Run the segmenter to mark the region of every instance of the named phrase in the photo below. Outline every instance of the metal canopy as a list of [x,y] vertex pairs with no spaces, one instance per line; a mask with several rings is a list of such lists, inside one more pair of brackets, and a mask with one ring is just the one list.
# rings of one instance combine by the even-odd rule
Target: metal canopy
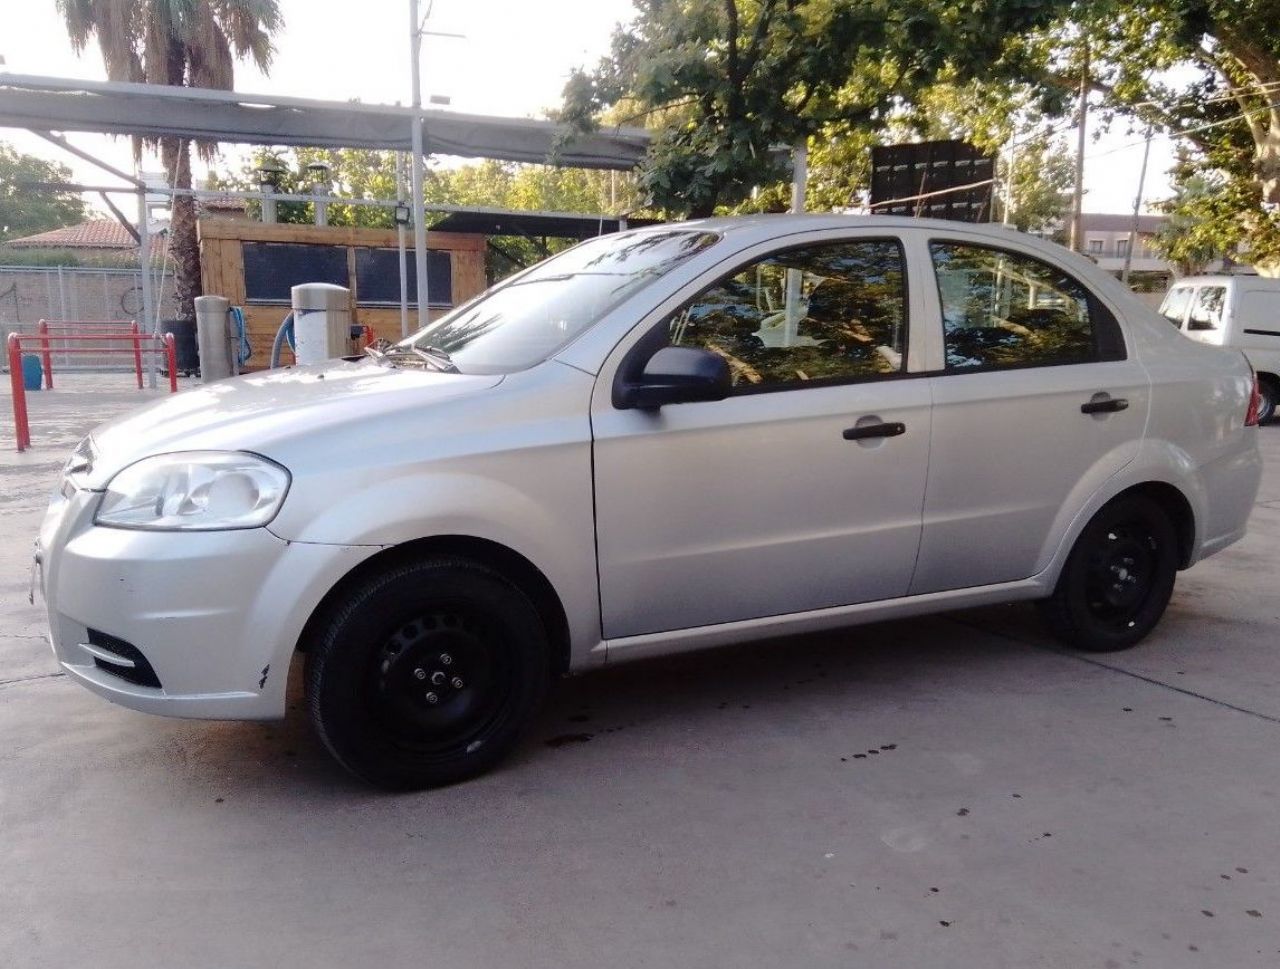
[[571,213],[537,213],[478,209],[472,210],[452,211],[447,217],[432,226],[432,231],[442,231],[481,234],[488,236],[538,236],[574,239],[588,239],[598,235],[616,232],[623,228],[657,224],[660,220],[640,218],[623,218]]
[[642,160],[650,135],[639,128],[611,128],[587,135],[569,135],[567,128],[549,121],[482,116],[396,106],[327,101],[213,90],[0,73],[0,126],[158,138],[165,135],[245,144],[411,150],[412,118],[421,116],[427,153],[590,168],[628,170]]

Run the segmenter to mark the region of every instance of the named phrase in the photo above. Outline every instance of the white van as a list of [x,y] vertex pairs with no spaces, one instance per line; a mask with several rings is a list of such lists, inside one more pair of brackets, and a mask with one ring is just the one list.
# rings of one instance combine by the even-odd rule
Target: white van
[[1260,423],[1266,423],[1273,419],[1280,394],[1280,280],[1250,275],[1207,275],[1180,279],[1172,286],[1160,307],[1161,313],[1190,337],[1201,342],[1243,350],[1257,374],[1261,396]]

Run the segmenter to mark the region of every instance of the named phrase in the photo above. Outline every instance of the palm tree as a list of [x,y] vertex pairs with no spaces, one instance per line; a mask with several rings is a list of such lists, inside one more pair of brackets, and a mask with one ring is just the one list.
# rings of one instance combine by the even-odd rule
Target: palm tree
[[[79,53],[95,34],[110,80],[231,90],[234,84],[234,61],[249,58],[264,72],[269,68],[274,51],[270,36],[282,26],[278,0],[56,0],[57,9],[65,21],[73,48]],[[169,243],[174,269],[179,318],[194,319],[193,299],[202,293],[194,200],[189,196],[175,196],[172,201]],[[190,141],[166,136],[157,143],[169,182],[179,188],[191,188]],[[212,158],[216,144],[199,141],[196,148],[204,159]],[[135,154],[140,155],[142,144],[135,140]]]

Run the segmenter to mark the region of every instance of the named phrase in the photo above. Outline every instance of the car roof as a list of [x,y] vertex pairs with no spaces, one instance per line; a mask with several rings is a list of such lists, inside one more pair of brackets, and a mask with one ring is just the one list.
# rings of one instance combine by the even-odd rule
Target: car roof
[[1169,288],[1211,284],[1222,285],[1234,282],[1236,283],[1261,284],[1263,288],[1280,288],[1280,279],[1264,277],[1254,274],[1209,274],[1205,275],[1190,276],[1175,280]]
[[842,229],[899,231],[912,230],[932,231],[938,234],[980,239],[996,245],[1014,240],[1020,243],[1062,256],[1068,250],[1054,242],[1024,233],[999,223],[973,223],[899,216],[820,213],[791,214],[787,213],[726,216],[668,223],[632,230],[638,233],[660,233],[675,230],[702,230],[716,233],[741,247],[798,233]]

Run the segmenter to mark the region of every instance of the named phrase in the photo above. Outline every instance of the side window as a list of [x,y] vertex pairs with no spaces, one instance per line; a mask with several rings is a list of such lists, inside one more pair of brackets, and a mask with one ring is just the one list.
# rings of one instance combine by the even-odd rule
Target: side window
[[1169,291],[1165,298],[1159,312],[1174,325],[1181,328],[1186,316],[1186,312],[1193,293],[1192,289],[1185,287],[1175,287]]
[[744,267],[700,295],[665,321],[670,345],[705,348],[728,361],[736,392],[798,387],[810,382],[850,380],[902,372],[905,368],[907,329],[905,277],[902,250],[896,241],[863,241],[806,247],[778,253]]
[[1032,257],[984,247],[954,243],[935,242],[930,245],[942,307],[947,370],[1079,363],[1099,359],[1094,316],[1088,294],[1083,286],[1063,272]]
[[1221,315],[1225,300],[1226,290],[1224,286],[1205,286],[1198,289],[1191,310],[1187,330],[1216,330],[1221,322]]

